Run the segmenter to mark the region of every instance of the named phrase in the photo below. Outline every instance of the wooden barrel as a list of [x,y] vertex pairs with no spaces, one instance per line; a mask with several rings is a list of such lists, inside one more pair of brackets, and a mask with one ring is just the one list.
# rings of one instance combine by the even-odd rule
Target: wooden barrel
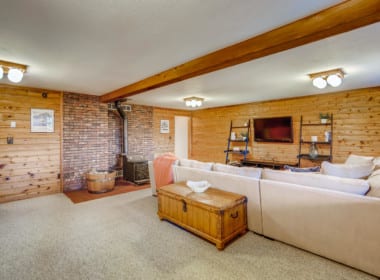
[[114,189],[115,183],[116,171],[110,171],[98,170],[94,172],[92,171],[86,174],[88,192],[93,193],[102,193],[106,192],[111,191]]

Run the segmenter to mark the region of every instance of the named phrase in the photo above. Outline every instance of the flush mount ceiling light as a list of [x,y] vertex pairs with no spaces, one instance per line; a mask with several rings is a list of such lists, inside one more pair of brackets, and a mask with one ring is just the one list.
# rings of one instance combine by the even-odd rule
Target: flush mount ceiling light
[[203,98],[195,97],[186,97],[188,98],[184,98],[185,103],[187,107],[191,107],[193,108],[202,106],[202,104],[204,100]]
[[2,79],[5,73],[7,75],[8,79],[12,82],[17,83],[21,81],[25,72],[26,72],[27,68],[27,66],[25,65],[11,62],[0,60],[0,79]]
[[321,89],[325,88],[328,84],[329,85],[333,87],[338,87],[342,82],[344,75],[344,71],[343,73],[342,69],[338,68],[339,69],[335,69],[316,73],[309,74],[309,76],[312,80],[313,85],[318,88]]

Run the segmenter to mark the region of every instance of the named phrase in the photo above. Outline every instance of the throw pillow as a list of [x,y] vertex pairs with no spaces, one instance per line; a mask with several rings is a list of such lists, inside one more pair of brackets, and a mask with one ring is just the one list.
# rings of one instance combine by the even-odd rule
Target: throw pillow
[[352,154],[346,159],[345,164],[349,164],[353,165],[360,164],[358,165],[372,164],[374,157],[367,156],[363,156],[355,155]]
[[212,162],[203,162],[195,160],[184,159],[180,159],[179,164],[181,166],[195,168],[200,169],[207,170],[211,171],[213,164]]
[[261,174],[262,170],[261,168],[249,167],[236,167],[240,169],[239,170],[238,175],[259,179],[261,178]]
[[376,157],[373,161],[374,166],[374,170],[380,170],[380,157]]
[[376,170],[378,171],[373,172],[371,176],[367,180],[370,186],[370,189],[368,193],[367,192],[367,196],[379,197],[380,199],[380,170]]
[[284,169],[287,170],[289,170],[293,172],[319,172],[320,170],[320,166],[319,166],[304,168],[293,167],[288,165],[284,165]]
[[325,161],[321,163],[321,173],[326,175],[330,175],[345,178],[351,178],[355,179],[366,178],[370,175],[373,170],[373,166],[372,162],[365,164],[335,164]]
[[203,162],[195,160],[194,160],[191,167],[199,169],[211,171],[212,169],[212,167],[214,163],[210,162]]
[[216,163],[213,167],[213,171],[227,173],[231,174],[238,175],[238,166],[230,165],[218,163]]
[[213,167],[213,171],[227,173],[232,174],[259,179],[260,179],[261,175],[261,170],[260,168],[250,167],[238,167],[224,164],[216,163]]
[[180,159],[179,164],[181,166],[188,167],[192,167],[194,160],[184,159]]
[[363,195],[367,193],[369,189],[369,185],[367,181],[360,179],[356,179],[342,178],[334,176],[330,176],[317,173],[305,173],[295,172],[281,171],[268,169],[264,169],[262,173],[262,179],[271,180],[294,184],[318,188],[327,189],[355,194]]

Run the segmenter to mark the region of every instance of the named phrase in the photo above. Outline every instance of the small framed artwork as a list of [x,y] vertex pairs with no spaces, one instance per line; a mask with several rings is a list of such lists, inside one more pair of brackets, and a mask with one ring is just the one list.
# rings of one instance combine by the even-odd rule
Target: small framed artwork
[[54,132],[54,110],[48,109],[31,109],[31,132]]
[[160,125],[160,133],[169,133],[169,120],[161,120]]

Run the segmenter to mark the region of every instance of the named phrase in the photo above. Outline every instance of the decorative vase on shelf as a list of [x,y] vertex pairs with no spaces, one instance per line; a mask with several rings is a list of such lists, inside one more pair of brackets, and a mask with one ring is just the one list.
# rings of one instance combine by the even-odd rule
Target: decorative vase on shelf
[[325,138],[325,142],[330,142],[331,140],[331,132],[327,131],[324,132]]
[[330,118],[330,114],[326,113],[320,113],[320,118],[321,124],[326,124]]
[[230,139],[232,140],[236,140],[236,133],[235,132],[231,132]]
[[316,159],[318,156],[318,150],[316,144],[317,143],[312,142],[309,149],[309,155],[311,159]]

